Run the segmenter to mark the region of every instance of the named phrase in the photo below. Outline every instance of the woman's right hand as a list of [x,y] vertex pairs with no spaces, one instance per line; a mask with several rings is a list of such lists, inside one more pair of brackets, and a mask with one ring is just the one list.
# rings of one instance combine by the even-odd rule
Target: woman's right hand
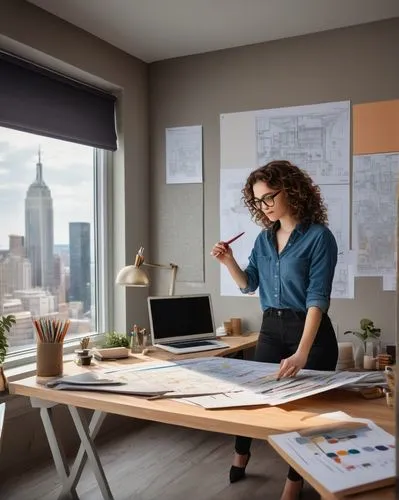
[[220,263],[224,263],[224,265],[228,261],[233,259],[233,253],[231,247],[224,242],[220,241],[214,245],[210,253],[213,257],[217,259]]

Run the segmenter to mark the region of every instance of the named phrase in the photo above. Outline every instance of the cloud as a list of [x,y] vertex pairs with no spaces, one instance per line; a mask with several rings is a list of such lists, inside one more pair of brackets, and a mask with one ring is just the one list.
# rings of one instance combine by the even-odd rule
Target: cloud
[[36,177],[36,168],[39,144],[42,151],[43,177],[51,191],[54,213],[54,243],[69,243],[69,222],[82,221],[93,222],[94,205],[93,192],[94,173],[92,148],[0,127],[0,248],[8,248],[8,234],[25,234],[24,222],[25,200],[27,189]]

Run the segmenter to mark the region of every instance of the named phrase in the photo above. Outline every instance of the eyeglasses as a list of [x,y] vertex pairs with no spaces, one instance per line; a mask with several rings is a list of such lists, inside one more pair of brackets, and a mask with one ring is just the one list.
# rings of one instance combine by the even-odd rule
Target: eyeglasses
[[259,198],[254,198],[249,201],[249,205],[258,210],[262,210],[263,206],[268,207],[273,207],[275,204],[275,197],[282,191],[280,190],[272,194],[265,194],[262,198],[258,199]]

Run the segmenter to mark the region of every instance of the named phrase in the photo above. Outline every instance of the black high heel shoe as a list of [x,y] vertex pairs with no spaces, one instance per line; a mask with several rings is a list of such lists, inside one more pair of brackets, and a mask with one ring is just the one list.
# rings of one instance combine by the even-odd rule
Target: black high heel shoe
[[245,471],[251,456],[251,452],[248,452],[248,454],[246,462],[244,467],[240,467],[232,465],[230,469],[229,477],[230,479],[230,483],[234,483],[239,481],[245,478],[246,477],[246,473]]

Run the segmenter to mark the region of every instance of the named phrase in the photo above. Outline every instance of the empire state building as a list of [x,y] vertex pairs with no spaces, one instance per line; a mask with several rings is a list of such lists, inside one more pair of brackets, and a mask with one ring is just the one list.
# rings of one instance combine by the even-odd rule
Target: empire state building
[[32,286],[47,289],[51,289],[53,285],[53,275],[54,271],[53,254],[54,239],[53,218],[53,205],[50,190],[43,179],[43,166],[41,162],[41,153],[39,148],[38,159],[36,166],[36,180],[29,186],[25,201],[25,240],[27,257],[31,263],[32,269]]

